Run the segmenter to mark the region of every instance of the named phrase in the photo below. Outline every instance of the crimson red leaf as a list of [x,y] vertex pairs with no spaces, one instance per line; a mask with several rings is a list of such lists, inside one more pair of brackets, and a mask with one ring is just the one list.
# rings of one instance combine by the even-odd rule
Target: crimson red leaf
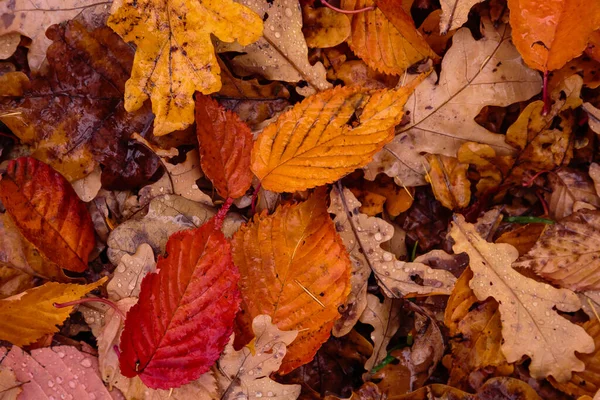
[[243,196],[251,184],[253,175],[250,169],[250,158],[253,141],[250,129],[235,113],[226,110],[210,97],[198,95],[196,99],[196,109],[197,135],[200,146],[201,160],[201,166],[206,175],[213,183],[219,195],[225,198],[237,198]]
[[95,244],[94,227],[89,213],[85,205],[79,198],[70,184],[63,176],[46,164],[31,157],[21,157],[8,163],[7,169],[0,181],[0,200],[25,238],[33,244],[49,259],[63,268],[73,271],[81,272],[87,269],[88,257]]
[[230,245],[220,230],[215,230],[215,223],[212,219],[200,228],[178,232],[172,235],[166,245],[167,258],[160,258],[157,264],[157,273],[148,274],[142,282],[139,302],[128,312],[121,340],[120,368],[124,376],[131,377],[138,375],[147,386],[154,389],[166,389],[180,386],[196,379],[213,365],[226,345],[233,330],[234,317],[239,308],[241,297],[237,286],[239,274],[232,260]]

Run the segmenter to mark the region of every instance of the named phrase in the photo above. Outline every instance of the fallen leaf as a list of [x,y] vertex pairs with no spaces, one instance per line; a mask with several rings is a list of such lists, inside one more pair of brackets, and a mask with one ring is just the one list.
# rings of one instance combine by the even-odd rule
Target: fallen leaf
[[253,352],[247,346],[236,352],[233,347],[233,338],[229,343],[218,362],[218,368],[220,372],[218,379],[222,393],[220,398],[225,400],[258,398],[263,397],[276,397],[293,400],[300,395],[301,385],[283,385],[271,379],[270,375],[279,369],[286,354],[286,350],[298,335],[298,331],[280,331],[268,315],[259,315],[254,318],[252,325],[255,338],[253,342]]
[[452,30],[460,28],[467,20],[469,12],[474,5],[479,3],[483,0],[441,0],[441,5],[442,13],[440,21],[440,30],[441,34],[445,34]]
[[291,95],[283,83],[275,81],[265,84],[261,83],[258,79],[239,79],[232,74],[224,63],[219,60],[219,64],[221,68],[221,77],[222,85],[221,90],[215,95],[222,99],[256,99],[262,101],[265,99],[286,99]]
[[473,142],[466,142],[461,145],[457,152],[457,158],[459,162],[472,165],[476,169],[479,174],[476,187],[478,197],[495,190],[504,180],[514,162],[511,156],[497,156],[495,151],[490,145]]
[[597,194],[592,180],[583,172],[576,170],[567,168],[563,168],[548,175],[549,186],[552,191],[548,200],[548,208],[552,219],[558,220],[572,214],[575,205],[579,202],[584,202],[595,207],[600,207],[600,198]]
[[330,70],[331,75],[329,79],[335,79],[343,81],[344,85],[349,86],[360,86],[364,88],[375,90],[389,88],[393,88],[398,82],[398,76],[387,75],[370,68],[366,63],[361,60],[350,60],[343,63],[334,70]]
[[586,49],[586,54],[597,61],[600,61],[600,30],[595,30],[589,37],[588,41],[588,45]]
[[[18,46],[21,41],[21,35],[17,32],[10,33],[6,33],[4,34],[0,33],[0,60],[4,60],[12,56],[16,50]],[[0,12],[2,10],[0,7]]]
[[80,351],[71,346],[57,346],[32,350],[30,355],[17,346],[13,346],[10,351],[1,361],[0,367],[8,367],[12,369],[20,382],[24,382],[21,386],[22,391],[18,398],[23,399],[61,398],[69,396],[74,399],[85,399],[89,398],[104,399],[112,399],[111,394],[101,380],[98,371],[98,363],[96,357]]
[[289,347],[279,372],[285,374],[310,361],[329,336],[334,323],[339,317],[338,307],[343,304],[350,290],[350,260],[327,212],[324,190],[318,190],[306,201],[300,204],[279,206],[271,216],[264,212],[255,216],[253,220],[239,229],[232,239],[234,262],[239,269],[241,277],[239,285],[243,300],[242,311],[238,317],[238,323],[243,336],[236,338],[236,343],[247,343],[252,337],[250,321],[259,314],[270,315],[277,326],[284,330],[299,330],[298,337]]
[[444,54],[446,51],[449,43],[455,32],[454,31],[443,33],[441,31],[442,22],[441,22],[443,10],[439,9],[431,12],[419,27],[418,30],[425,39],[433,51],[437,54]]
[[242,122],[234,112],[227,111],[214,100],[207,96],[196,96],[196,105],[197,135],[200,148],[202,169],[213,184],[219,195],[224,198],[238,198],[244,195],[251,185],[253,177],[250,167],[250,156],[253,138],[248,126]]
[[9,163],[0,181],[0,199],[22,234],[51,261],[68,270],[80,272],[87,270],[88,257],[95,244],[94,229],[90,215],[85,205],[79,198],[67,180],[48,165],[30,157],[22,157]]
[[494,243],[506,243],[511,245],[518,250],[519,256],[523,256],[531,250],[537,241],[547,224],[539,223],[533,223],[517,227],[516,229],[502,233]]
[[371,325],[374,329],[371,333],[371,339],[374,343],[372,356],[366,361],[364,368],[370,373],[374,366],[380,364],[387,355],[387,348],[391,340],[401,325],[400,315],[402,308],[402,304],[400,300],[385,298],[382,303],[377,296],[370,294],[367,297],[367,303],[366,307],[360,316],[360,322]]
[[93,0],[36,0],[34,4],[27,0],[3,1],[0,5],[0,15],[7,15],[9,18],[3,18],[3,23],[0,27],[0,35],[4,35],[10,32],[17,32],[29,37],[32,41],[27,54],[29,65],[32,70],[38,70],[46,58],[46,51],[53,41],[45,36],[46,31],[51,25],[60,23],[74,18],[86,11],[94,12],[96,7],[106,7],[109,3],[103,3]]
[[600,134],[600,109],[596,108],[591,103],[587,102],[583,104],[583,108],[587,113],[589,117],[588,122],[591,129],[598,134]]
[[429,154],[425,156],[429,163],[430,169],[427,176],[427,180],[430,181],[434,195],[445,207],[453,210],[468,207],[471,197],[470,182],[467,177],[468,164],[460,163],[456,158],[440,155],[435,155]]
[[230,44],[218,44],[218,52],[238,52],[243,54],[235,57],[231,60],[235,72],[241,76],[256,74],[261,75],[270,80],[290,82],[306,81],[311,88],[308,92],[300,90],[301,94],[311,94],[317,91],[328,89],[332,86],[326,79],[326,70],[320,62],[312,66],[308,60],[308,48],[302,32],[302,15],[300,6],[297,0],[274,0],[270,1],[236,0],[241,4],[247,6],[259,15],[264,21],[263,37],[250,45]]
[[107,24],[126,41],[136,44],[137,49],[131,76],[125,87],[125,109],[131,113],[140,109],[147,98],[152,100],[152,110],[155,115],[154,134],[160,136],[185,128],[194,122],[194,102],[192,97],[195,91],[207,94],[218,91],[221,86],[219,77],[220,69],[216,59],[210,35],[214,35],[222,41],[229,42],[236,40],[242,45],[247,45],[257,40],[261,35],[263,26],[259,16],[246,7],[231,0],[216,0],[204,1],[200,4],[187,0],[168,1],[164,0],[125,0],[111,15]]
[[[402,75],[408,67],[428,57],[437,58],[427,43],[417,31],[411,19],[401,10],[393,10],[400,7],[398,1],[390,0],[341,0],[341,8],[350,11],[377,6],[381,8],[348,15],[351,21],[351,33],[347,43],[354,53],[372,68],[387,74]],[[392,15],[389,19],[386,15]]]
[[373,181],[366,181],[362,182],[364,188],[368,191],[383,196],[385,199],[385,211],[393,218],[408,210],[412,205],[414,200],[413,195],[413,190],[396,185],[393,180],[385,175],[380,175]]
[[578,74],[582,77],[584,86],[594,89],[600,86],[600,62],[584,55],[572,60],[559,69],[549,73],[548,85],[548,89],[550,93],[565,80],[574,74]]
[[[310,97],[283,114],[260,133],[253,146],[251,168],[265,189],[280,192],[293,192],[333,182],[348,173],[367,164],[375,153],[393,138],[393,127],[400,122],[403,114],[402,110],[408,96],[415,86],[415,83],[397,90],[370,91],[355,87],[339,87],[325,91]],[[349,121],[359,109],[362,110],[357,124],[350,125]]]
[[414,342],[410,349],[410,362],[411,366],[410,387],[413,389],[420,387],[432,376],[442,358],[445,348],[444,337],[436,320],[424,313],[416,312],[415,317],[414,329],[415,333]]
[[440,154],[455,157],[458,149],[464,142],[475,142],[490,145],[498,155],[512,154],[515,150],[504,141],[504,135],[494,134],[476,123],[474,119],[484,105],[508,106],[513,103],[526,100],[538,93],[541,87],[541,79],[538,73],[525,67],[510,39],[510,29],[504,24],[496,30],[487,19],[482,19],[484,37],[476,41],[467,28],[458,29],[453,38],[453,44],[442,61],[442,71],[440,75],[432,74],[417,88],[407,102],[407,113],[411,119],[410,123],[400,128],[392,142],[386,145],[366,168],[365,179],[373,180],[379,172],[395,178],[398,185],[413,186],[425,184],[425,160],[420,153]]
[[22,346],[32,343],[44,335],[59,331],[57,326],[65,321],[73,310],[73,306],[60,308],[54,307],[54,304],[77,300],[87,293],[104,284],[107,279],[104,278],[96,282],[88,285],[65,284],[49,282],[15,296],[0,300],[0,320],[5,321],[0,327],[0,339],[8,341],[18,346]]
[[15,295],[32,288],[35,286],[34,276],[22,272],[19,270],[0,265],[0,299],[6,298]]
[[600,29],[600,3],[589,4],[584,0],[564,0],[548,2],[541,5],[538,1],[528,0],[508,0],[513,41],[527,65],[541,71],[548,71],[560,68],[570,60],[582,54],[588,43],[588,39],[594,30]]
[[533,269],[539,275],[563,287],[578,291],[600,290],[600,278],[597,273],[600,268],[598,257],[600,250],[600,244],[598,237],[600,230],[600,211],[580,210],[552,225],[547,225],[537,242],[527,254],[519,259],[514,265]]
[[[346,400],[383,400],[384,398],[378,387],[374,383],[370,382],[366,382],[357,390],[352,392],[352,396]],[[340,397],[329,395],[324,398],[324,400],[340,400]]]
[[84,202],[89,202],[95,198],[102,186],[101,177],[102,172],[99,166],[96,166],[92,172],[88,175],[82,178],[72,182],[72,186],[75,191],[80,199]]
[[351,30],[349,18],[345,15],[326,7],[314,8],[306,5],[302,10],[303,23],[302,30],[309,48],[326,48],[336,46],[344,42],[350,34]]
[[455,242],[453,249],[455,253],[466,252],[470,259],[470,267],[474,275],[469,284],[479,300],[484,300],[490,296],[498,300],[502,326],[502,334],[504,341],[501,348],[509,364],[518,361],[525,355],[531,358],[529,369],[531,376],[537,379],[552,375],[559,383],[570,379],[573,371],[581,371],[584,367],[583,363],[575,356],[575,352],[590,353],[594,348],[593,340],[583,329],[557,314],[557,310],[568,312],[578,310],[581,306],[576,294],[566,289],[557,289],[547,284],[541,283],[528,278],[514,270],[511,265],[518,257],[517,249],[507,244],[492,244],[484,241],[475,230],[472,224],[466,223],[463,217],[459,215],[454,218],[450,234]]
[[[0,393],[2,397],[2,400],[17,400],[18,397],[22,390],[21,388],[22,382],[18,381],[14,372],[11,367],[4,366],[0,364]],[[0,349],[0,358],[4,358],[6,351],[4,347]]]
[[147,274],[142,281],[139,301],[128,313],[121,339],[121,353],[119,357],[121,372],[126,377],[138,376],[149,387],[155,389],[167,389],[189,383],[208,371],[219,356],[233,330],[233,322],[239,307],[240,297],[236,284],[239,276],[232,260],[228,242],[221,231],[215,229],[214,219],[195,229],[172,234],[166,246],[167,258],[159,258],[157,265],[158,273]]
[[111,300],[116,301],[130,297],[139,297],[142,279],[149,273],[154,273],[156,270],[156,264],[152,248],[148,244],[144,243],[138,247],[134,255],[124,254],[121,258],[112,278],[107,285],[108,296]]

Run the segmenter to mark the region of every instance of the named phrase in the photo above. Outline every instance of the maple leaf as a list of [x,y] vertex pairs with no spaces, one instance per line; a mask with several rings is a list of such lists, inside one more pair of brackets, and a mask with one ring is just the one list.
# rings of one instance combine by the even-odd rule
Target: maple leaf
[[351,11],[375,6],[379,6],[373,10],[349,15],[351,22],[351,34],[347,42],[353,52],[371,67],[386,74],[400,75],[410,66],[426,58],[437,58],[427,43],[417,31],[411,19],[402,9],[399,1],[389,0],[341,0],[341,8]]
[[570,60],[582,54],[588,43],[588,39],[594,30],[600,29],[600,3],[594,2],[589,4],[584,0],[567,0],[545,3],[541,7],[539,2],[532,0],[508,0],[513,41],[527,65],[541,71],[548,71],[560,68]]
[[8,163],[7,168],[0,181],[0,200],[25,238],[35,245],[49,260],[68,270],[81,272],[87,269],[88,257],[95,244],[94,229],[90,215],[84,203],[80,200],[67,180],[49,166],[31,157],[21,157]]
[[135,43],[137,47],[132,74],[125,87],[125,109],[130,112],[138,110],[149,96],[152,102],[152,109],[156,117],[154,123],[154,134],[158,136],[185,128],[194,122],[194,104],[192,96],[196,90],[206,94],[218,91],[221,86],[219,75],[220,69],[216,59],[210,35],[213,34],[222,41],[231,42],[237,40],[242,46],[256,41],[261,36],[263,26],[259,16],[246,7],[231,0],[207,0],[200,2],[185,0],[126,0],[110,17],[107,24],[126,41]]
[[494,134],[476,123],[474,119],[485,105],[507,106],[515,102],[527,100],[540,91],[542,81],[539,74],[523,65],[516,49],[510,40],[510,29],[504,24],[497,31],[487,19],[482,19],[484,36],[479,40],[474,40],[468,28],[462,28],[455,33],[452,46],[442,61],[442,70],[438,80],[437,74],[432,74],[417,88],[407,102],[410,123],[398,129],[396,137],[380,151],[366,168],[365,177],[371,181],[380,171],[393,177],[399,185],[414,186],[425,184],[425,160],[421,153],[438,154],[455,157],[458,149],[464,142],[476,142],[490,145],[500,155],[512,154],[515,150],[504,141],[504,135]]
[[439,155],[428,155],[426,156],[431,168],[427,175],[427,179],[431,184],[433,192],[437,200],[441,202],[445,207],[452,210],[468,206],[471,198],[470,183],[466,176],[468,168],[468,164],[459,163],[456,158]]
[[167,258],[160,258],[157,264],[158,273],[147,274],[142,282],[139,301],[128,313],[121,339],[121,354],[119,358],[122,375],[129,377],[138,376],[149,387],[155,389],[166,389],[180,386],[195,379],[210,369],[225,346],[233,328],[233,321],[239,307],[240,296],[236,286],[239,275],[232,261],[229,245],[222,232],[215,229],[215,222],[213,218],[199,228],[172,234],[166,246]]
[[[293,192],[333,182],[348,173],[367,164],[373,155],[392,139],[394,134],[393,127],[401,121],[406,100],[420,79],[416,79],[408,86],[395,90],[372,91],[358,87],[338,87],[313,95],[280,116],[276,121],[265,128],[256,139],[252,152],[251,168],[265,189],[280,192]],[[359,109],[362,110],[357,124],[350,125],[349,121]]]
[[295,88],[299,93],[305,95],[311,94],[317,91],[328,89],[332,86],[326,79],[326,72],[321,62],[311,65],[308,59],[308,48],[302,30],[302,14],[297,0],[271,0],[267,1],[237,0],[237,2],[248,7],[258,14],[264,20],[264,27],[263,36],[253,43],[244,47],[243,43],[221,44],[217,47],[219,52],[233,52],[244,53],[232,58],[233,71],[241,76],[245,76],[254,74],[261,75],[270,80],[277,81],[293,82],[306,81],[309,85],[308,89]]
[[0,326],[0,339],[8,341],[18,346],[30,344],[46,334],[53,333],[58,331],[57,325],[65,321],[73,310],[73,306],[58,308],[53,304],[69,302],[80,298],[87,293],[101,286],[108,278],[104,278],[96,282],[87,285],[67,284],[49,282],[15,296],[0,300],[0,320],[4,322]]
[[14,72],[3,75],[8,81],[0,87],[15,86],[15,91],[0,98],[0,119],[23,143],[34,147],[33,156],[49,164],[71,182],[81,178],[92,172],[98,163],[103,165],[102,180],[106,188],[127,188],[149,182],[160,169],[160,159],[144,147],[127,141],[132,132],[147,132],[153,116],[147,108],[132,114],[126,113],[122,105],[125,82],[133,61],[133,50],[106,26],[89,32],[79,22],[71,21],[63,25],[53,25],[46,33],[53,41],[47,52],[49,68],[45,73],[34,75],[30,82],[22,72]]
[[212,182],[219,195],[224,198],[237,198],[243,196],[250,187],[252,182],[253,176],[250,170],[250,156],[253,138],[249,127],[241,121],[235,113],[227,111],[214,100],[206,96],[196,96],[196,107],[197,133],[200,146],[202,169],[207,176]]
[[455,242],[453,249],[455,253],[466,252],[470,259],[470,267],[474,275],[469,285],[480,301],[492,296],[498,301],[501,318],[503,339],[502,350],[509,363],[517,361],[525,354],[531,358],[529,369],[531,376],[537,379],[552,375],[559,383],[570,379],[573,371],[581,371],[584,367],[583,363],[575,356],[575,352],[589,353],[594,350],[593,340],[583,329],[557,314],[557,310],[569,312],[578,310],[581,305],[576,295],[568,289],[557,289],[549,285],[525,277],[512,268],[511,264],[518,256],[517,249],[507,244],[491,244],[482,239],[472,224],[466,223],[463,216],[457,215],[454,219],[450,233]]
[[261,314],[270,315],[274,323],[282,330],[299,330],[298,337],[289,347],[279,372],[285,374],[311,360],[321,345],[327,340],[335,320],[339,318],[338,308],[343,304],[350,290],[350,261],[343,245],[327,212],[324,190],[318,190],[304,203],[280,206],[270,217],[264,212],[255,216],[251,222],[242,226],[232,239],[234,261],[240,272],[241,277],[239,285],[243,300],[242,312],[238,318],[242,335],[236,338],[236,343],[247,343],[252,337],[250,326],[252,319]]

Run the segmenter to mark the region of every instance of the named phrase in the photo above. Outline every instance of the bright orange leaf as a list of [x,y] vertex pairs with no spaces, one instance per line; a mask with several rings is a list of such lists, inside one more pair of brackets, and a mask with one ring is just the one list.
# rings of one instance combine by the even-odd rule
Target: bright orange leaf
[[87,206],[81,201],[68,181],[48,165],[31,157],[22,157],[10,162],[0,181],[0,200],[25,238],[35,245],[49,260],[68,270],[81,272],[87,269],[88,257],[95,244],[94,227]]
[[212,182],[219,195],[224,198],[238,198],[245,194],[251,184],[253,176],[250,167],[250,157],[253,139],[250,129],[235,113],[226,110],[214,100],[207,96],[197,95],[196,102],[197,136],[200,145],[201,161],[202,170]]
[[242,295],[242,309],[238,321],[246,342],[252,337],[251,323],[254,317],[261,314],[270,315],[277,326],[283,330],[299,330],[299,335],[290,346],[279,371],[284,374],[310,361],[329,336],[334,323],[340,316],[338,309],[345,301],[350,289],[350,259],[327,211],[324,190],[318,190],[305,202],[295,205],[286,205],[277,209],[274,214],[268,215],[264,212],[242,227],[235,235],[232,242],[234,262],[240,270],[240,288]]

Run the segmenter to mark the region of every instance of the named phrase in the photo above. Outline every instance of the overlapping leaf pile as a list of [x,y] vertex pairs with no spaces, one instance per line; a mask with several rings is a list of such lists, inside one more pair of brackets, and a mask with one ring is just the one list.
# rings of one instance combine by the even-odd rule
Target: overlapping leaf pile
[[589,399],[600,396],[600,102],[600,2],[576,0],[134,0],[95,2],[82,0],[8,0],[0,8],[0,399],[74,398],[177,399],[491,399]]

